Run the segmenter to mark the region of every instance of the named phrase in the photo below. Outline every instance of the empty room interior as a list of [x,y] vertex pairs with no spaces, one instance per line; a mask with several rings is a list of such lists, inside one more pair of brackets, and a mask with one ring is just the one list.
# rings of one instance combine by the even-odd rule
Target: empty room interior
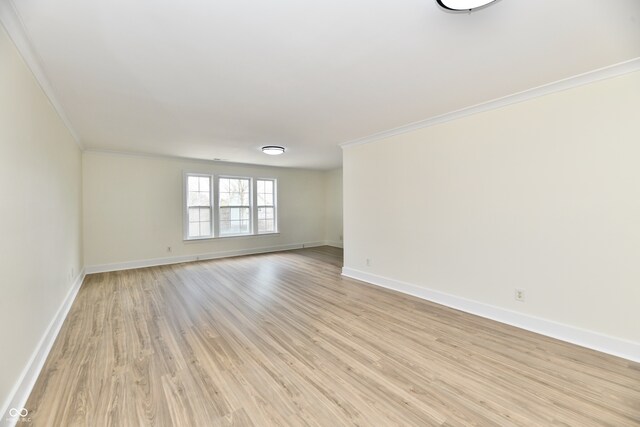
[[365,0],[309,2],[286,0],[80,1],[0,0],[0,426],[579,426],[640,426],[640,0]]

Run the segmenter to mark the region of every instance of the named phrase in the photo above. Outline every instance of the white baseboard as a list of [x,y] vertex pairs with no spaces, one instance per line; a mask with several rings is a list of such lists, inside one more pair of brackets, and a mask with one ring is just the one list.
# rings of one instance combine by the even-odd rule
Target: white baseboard
[[303,243],[301,247],[303,248],[307,248],[323,246],[327,244],[326,243],[325,241],[316,241],[312,242],[309,242]]
[[[11,426],[14,422],[10,419],[7,419],[10,408],[15,408],[19,410],[24,407],[31,392],[62,326],[82,284],[85,277],[85,272],[83,269],[75,279],[68,293],[47,328],[10,393],[0,411],[0,424],[4,422]],[[21,419],[16,418],[16,422]]]
[[313,247],[326,245],[325,241],[317,241],[313,242],[309,242],[283,245],[251,248],[227,251],[170,257],[131,261],[116,263],[87,266],[85,268],[86,273],[89,274],[123,270],[173,264],[203,260],[207,260],[230,257],[255,254],[274,252]]
[[341,271],[344,276],[355,279],[374,285],[397,291],[459,310],[507,324],[557,339],[640,363],[640,343],[630,341],[560,323],[513,311],[487,304],[463,298],[408,283],[346,267]]
[[341,241],[325,241],[325,245],[339,248],[343,248],[343,242]]
[[302,246],[304,248],[316,247],[325,246],[330,246],[335,247],[342,248],[343,246],[342,242],[325,240],[324,241],[320,241],[304,243]]

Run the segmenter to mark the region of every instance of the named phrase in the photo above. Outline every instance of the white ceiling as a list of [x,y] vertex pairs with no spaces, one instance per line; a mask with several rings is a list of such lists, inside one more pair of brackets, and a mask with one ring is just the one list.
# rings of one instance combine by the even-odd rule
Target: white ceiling
[[[324,0],[319,2],[287,0],[17,0],[13,3],[47,80],[70,123],[86,148],[135,152],[307,168],[329,168],[341,165],[341,153],[338,144],[640,56],[640,0],[503,0],[470,15],[443,12],[433,0]],[[260,145],[279,144],[289,148],[284,156],[270,157],[259,152]]]

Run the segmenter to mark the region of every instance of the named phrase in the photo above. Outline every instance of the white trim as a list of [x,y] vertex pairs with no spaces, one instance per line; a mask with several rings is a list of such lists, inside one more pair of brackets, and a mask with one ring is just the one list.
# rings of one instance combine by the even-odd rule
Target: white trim
[[[224,174],[215,174],[215,189],[213,195],[215,196],[216,224],[215,237],[220,238],[250,236],[258,235],[254,227],[254,218],[258,213],[253,211],[257,209],[254,203],[254,194],[255,178],[252,176],[243,176]],[[220,203],[221,196],[220,185],[220,179],[237,180],[247,180],[249,183],[249,205],[222,206],[225,208],[249,208],[249,223],[250,227],[248,233],[226,234],[221,234],[220,227],[221,217],[220,212],[221,208]]]
[[[278,214],[278,178],[272,178],[254,177],[255,185],[255,196],[254,200],[256,209],[255,216],[255,225],[256,235],[264,235],[275,234],[279,233]],[[258,211],[260,207],[266,207],[264,208],[272,207],[274,212],[274,231],[270,232],[260,233],[259,230],[259,224]],[[273,186],[272,188],[273,192],[273,205],[258,205],[257,201],[258,197],[257,185],[258,181],[271,181]]]
[[343,248],[343,242],[339,241],[325,241],[325,245],[339,248]]
[[327,245],[328,244],[324,241],[314,241],[312,242],[307,242],[302,244],[302,248],[307,248],[318,247]]
[[[251,221],[251,226],[252,234],[258,235],[258,217],[257,194],[257,178],[253,177],[251,180],[250,188],[251,187],[250,197],[251,203],[250,213]],[[218,191],[220,190],[218,186]]]
[[[217,185],[217,179],[215,179],[214,175],[209,173],[198,173],[183,171],[183,241],[200,240],[206,240],[215,238],[216,234],[215,225],[214,216],[217,221],[217,214],[214,201],[214,185]],[[206,236],[189,237],[189,206],[187,206],[188,196],[189,191],[188,186],[188,178],[193,176],[200,178],[209,178],[209,193],[210,201],[209,205],[210,213],[210,235]],[[204,208],[206,206],[198,206]]]
[[7,411],[11,408],[23,408],[43,367],[45,362],[72,305],[85,278],[85,270],[83,269],[75,279],[68,293],[44,333],[17,381],[9,394],[0,411],[0,421],[6,421]]
[[235,239],[242,240],[250,238],[259,237],[266,236],[264,237],[272,236],[276,236],[282,234],[278,232],[273,233],[248,234],[232,235],[227,235],[216,237],[209,237],[195,238],[183,239],[183,243],[188,244],[200,242],[207,242],[219,240]]
[[33,75],[54,109],[80,149],[84,151],[84,147],[78,135],[73,128],[56,96],[52,86],[47,78],[43,68],[41,60],[35,51],[26,30],[22,20],[12,0],[0,0],[0,19],[7,33],[13,42],[25,63]]
[[339,144],[343,148],[365,144],[413,131],[495,109],[584,85],[633,72],[640,71],[640,56],[630,60],[567,78],[506,96],[422,120]]
[[459,310],[510,325],[567,342],[640,363],[640,343],[630,341],[556,322],[517,312],[437,291],[416,285],[346,267],[342,271],[342,275],[351,278],[370,284],[397,291]]
[[[183,170],[183,197],[182,201],[183,209],[183,242],[204,241],[223,239],[262,236],[275,235],[279,234],[278,221],[277,199],[278,191],[278,178],[273,177],[269,178],[265,178],[249,175],[238,176],[234,175],[209,173],[191,172],[187,170]],[[250,203],[248,206],[232,206],[235,207],[248,207],[250,210],[250,232],[239,234],[221,234],[220,229],[220,179],[239,179],[249,181]],[[211,209],[210,224],[211,234],[206,236],[189,237],[189,206],[187,206],[188,194],[188,177],[208,177],[210,181],[210,203],[209,208]],[[257,205],[257,181],[271,181],[273,185],[274,204],[271,206],[274,210],[275,231],[271,232],[259,233],[258,228],[258,210],[260,206]]]
[[87,274],[116,271],[156,266],[215,259],[239,256],[283,251],[320,246],[326,245],[324,241],[318,241],[316,242],[311,242],[262,247],[242,249],[227,251],[170,257],[131,261],[116,263],[87,266],[84,268]]

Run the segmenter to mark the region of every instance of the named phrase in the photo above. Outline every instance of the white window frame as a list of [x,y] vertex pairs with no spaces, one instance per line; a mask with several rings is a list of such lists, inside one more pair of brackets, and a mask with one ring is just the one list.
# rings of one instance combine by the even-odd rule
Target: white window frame
[[[217,215],[216,228],[217,228],[215,236],[224,238],[228,237],[249,236],[255,234],[254,221],[255,197],[254,192],[255,181],[253,177],[228,175],[220,175],[216,177],[216,211]],[[221,216],[220,211],[221,207],[219,203],[220,199],[220,193],[219,180],[222,179],[240,179],[249,181],[249,233],[227,234],[223,234],[219,231]],[[228,206],[228,208],[245,208],[248,206],[242,206]]]
[[[278,216],[278,179],[271,177],[241,176],[236,175],[204,173],[198,172],[183,171],[183,241],[196,241],[216,239],[238,238],[242,238],[280,234]],[[220,232],[219,178],[242,179],[249,179],[250,203],[249,209],[250,215],[250,233],[240,234],[229,234],[221,235]],[[210,177],[210,183],[211,235],[200,237],[189,237],[189,210],[187,205],[188,197],[188,176],[205,177]],[[274,232],[258,232],[257,180],[266,180],[274,182]]]
[[[216,222],[215,212],[214,193],[215,178],[212,174],[189,172],[183,172],[183,240],[197,240],[210,239],[215,236],[214,226]],[[188,185],[188,177],[204,177],[209,178],[210,182],[209,188],[210,198],[210,228],[211,234],[207,236],[199,236],[193,237],[189,236],[189,217],[188,194],[189,190]]]
[[[254,201],[255,207],[255,218],[254,222],[255,230],[255,234],[260,235],[275,234],[279,232],[278,225],[278,219],[277,196],[278,191],[277,188],[277,178],[270,178],[256,177],[254,186],[255,188],[255,197]],[[273,206],[267,205],[258,205],[257,200],[257,180],[265,181],[269,181],[273,182]],[[258,222],[258,209],[261,207],[273,207],[274,211],[274,231],[261,232],[259,231]]]

